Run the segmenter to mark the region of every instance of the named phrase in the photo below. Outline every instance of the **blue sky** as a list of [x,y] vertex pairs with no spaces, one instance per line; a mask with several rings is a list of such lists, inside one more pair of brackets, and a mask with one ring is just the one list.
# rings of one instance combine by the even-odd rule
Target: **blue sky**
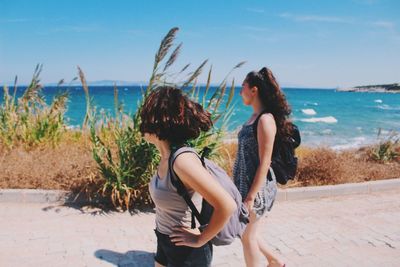
[[[259,69],[263,66],[270,66],[282,86],[323,87],[351,86],[369,84],[400,82],[400,0],[335,0],[319,1],[315,0],[277,1],[268,0],[252,1],[219,0],[185,1],[170,1],[86,0],[82,1],[72,0],[44,1],[0,0],[0,82],[10,82],[17,74],[21,83],[28,83],[36,63],[44,63],[42,82],[56,82],[62,78],[69,80],[76,76],[76,65],[81,66],[89,81],[102,80],[145,81],[149,78],[155,53],[163,36],[174,26],[180,27],[176,42],[183,42],[183,49],[176,66],[180,68],[190,62],[195,67],[207,58],[213,66],[213,82],[217,84],[236,63],[246,60],[246,65],[232,74],[238,84],[250,70]],[[200,80],[207,80],[204,74]]]

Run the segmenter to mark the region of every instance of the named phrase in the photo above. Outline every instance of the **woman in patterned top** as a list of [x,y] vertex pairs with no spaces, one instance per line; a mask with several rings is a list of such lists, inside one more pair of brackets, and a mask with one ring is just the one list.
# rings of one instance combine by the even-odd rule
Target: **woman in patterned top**
[[[267,247],[262,241],[258,233],[261,223],[261,219],[266,211],[270,210],[274,201],[277,190],[275,176],[270,166],[274,148],[275,139],[283,137],[292,131],[288,118],[291,112],[290,108],[273,74],[269,69],[264,67],[259,72],[255,71],[248,73],[242,85],[241,94],[243,103],[247,106],[252,106],[254,113],[243,126],[238,135],[238,150],[234,170],[234,181],[242,196],[244,203],[250,212],[250,221],[242,237],[242,241],[245,260],[247,266],[260,266],[262,254],[267,258],[269,267],[278,266],[285,266]],[[258,133],[254,132],[252,124],[256,122],[254,126]]]

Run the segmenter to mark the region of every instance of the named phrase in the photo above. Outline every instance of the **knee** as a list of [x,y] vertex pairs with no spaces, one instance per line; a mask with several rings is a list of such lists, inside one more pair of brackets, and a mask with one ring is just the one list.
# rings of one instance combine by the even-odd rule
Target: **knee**
[[241,240],[242,244],[246,246],[250,246],[253,242],[257,241],[257,238],[253,235],[250,233],[244,233],[241,238]]

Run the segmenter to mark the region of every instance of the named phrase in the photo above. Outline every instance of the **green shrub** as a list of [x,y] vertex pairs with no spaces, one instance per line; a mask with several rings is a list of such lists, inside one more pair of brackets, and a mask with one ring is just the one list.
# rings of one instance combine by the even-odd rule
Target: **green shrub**
[[400,150],[400,145],[398,135],[393,132],[387,139],[382,141],[377,145],[372,148],[370,154],[372,159],[379,162],[383,163],[387,163],[392,162],[399,158],[400,154],[399,152]]
[[40,144],[45,144],[49,143],[56,146],[66,129],[66,125],[64,119],[64,115],[66,111],[66,105],[69,96],[67,91],[61,92],[56,95],[50,105],[46,104],[44,97],[41,93],[42,87],[39,77],[42,69],[42,65],[37,65],[31,82],[20,98],[16,99],[17,84],[17,78],[15,81],[13,95],[10,95],[8,87],[4,85],[4,89],[3,103],[0,107],[0,143],[10,148],[16,145],[21,144],[28,148]]

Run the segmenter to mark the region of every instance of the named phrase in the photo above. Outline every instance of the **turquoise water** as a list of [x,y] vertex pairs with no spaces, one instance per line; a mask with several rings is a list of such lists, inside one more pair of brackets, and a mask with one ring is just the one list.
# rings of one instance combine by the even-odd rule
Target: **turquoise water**
[[[304,144],[312,146],[325,145],[337,149],[356,147],[378,141],[378,131],[382,132],[380,138],[384,138],[394,131],[400,132],[400,94],[339,92],[333,90],[317,89],[292,88],[283,89],[292,108],[292,119],[300,128]],[[72,86],[68,89],[64,88],[47,87],[42,91],[48,102],[52,99],[59,90],[70,90],[70,97],[67,113],[67,123],[73,127],[79,127],[82,123],[85,113],[85,100],[84,93],[81,87]],[[102,109],[106,112],[113,113],[114,105],[113,88],[106,86],[94,86],[90,88],[90,93],[98,110]],[[236,88],[234,101],[235,109],[229,125],[229,131],[235,131],[252,115],[252,109],[243,105],[239,93],[240,88]],[[126,113],[131,113],[136,110],[138,101],[141,96],[141,88],[136,86],[120,86],[119,91],[119,100],[124,103]],[[20,87],[17,92],[18,96],[22,94],[24,88]],[[3,91],[0,95],[2,100]]]

